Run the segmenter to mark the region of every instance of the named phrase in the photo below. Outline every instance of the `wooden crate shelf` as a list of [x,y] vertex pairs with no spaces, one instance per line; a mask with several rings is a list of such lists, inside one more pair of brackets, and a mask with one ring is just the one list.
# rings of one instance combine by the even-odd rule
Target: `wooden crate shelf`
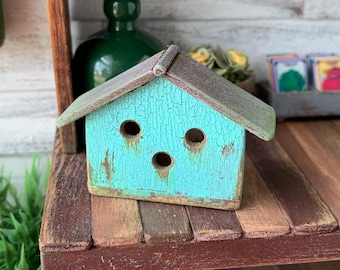
[[131,269],[140,267],[144,269],[185,269],[230,268],[261,265],[286,264],[340,259],[340,233],[338,223],[340,216],[340,136],[340,120],[287,121],[277,125],[276,138],[270,142],[264,142],[251,135],[247,135],[247,151],[245,167],[245,181],[241,208],[235,212],[185,206],[90,196],[87,189],[85,152],[74,155],[62,154],[60,136],[56,136],[52,173],[47,194],[40,239],[41,256],[43,269],[77,269],[81,267],[92,269]]
[[259,84],[257,95],[263,100],[269,104],[275,109],[278,121],[281,121],[290,118],[318,117],[331,116],[340,116],[340,91],[324,91],[310,90],[302,92],[288,92],[276,93],[270,88],[268,83],[263,82]]
[[[248,134],[245,167],[245,178],[241,208],[236,211],[226,211],[184,206],[91,196],[87,191],[86,152],[75,153],[77,149],[77,138],[74,125],[70,125],[58,131],[56,135],[51,176],[47,193],[40,237],[42,269],[54,270],[65,269],[180,269],[231,268],[237,267],[322,261],[340,259],[340,233],[338,223],[340,216],[340,120],[332,120],[319,121],[286,121],[277,125],[276,139],[266,143]],[[68,0],[47,0],[48,7],[59,113],[63,112],[73,100],[72,92],[71,53],[68,6]],[[281,112],[274,103],[274,108],[278,110],[278,116],[284,119],[294,115],[295,104],[289,114]],[[325,111],[336,104],[339,109],[337,100],[331,97],[329,103],[322,104]],[[307,106],[309,116],[315,116],[314,110]],[[327,113],[323,115],[338,115],[336,110],[334,114]],[[300,102],[297,107],[305,108]]]

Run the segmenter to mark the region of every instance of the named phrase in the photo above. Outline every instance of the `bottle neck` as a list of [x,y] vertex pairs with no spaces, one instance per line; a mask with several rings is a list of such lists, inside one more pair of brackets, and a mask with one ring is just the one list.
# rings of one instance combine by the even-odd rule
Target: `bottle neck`
[[108,27],[108,31],[112,32],[125,31],[134,31],[135,29],[135,25],[133,21],[129,21],[125,22],[120,21],[110,20],[109,23]]

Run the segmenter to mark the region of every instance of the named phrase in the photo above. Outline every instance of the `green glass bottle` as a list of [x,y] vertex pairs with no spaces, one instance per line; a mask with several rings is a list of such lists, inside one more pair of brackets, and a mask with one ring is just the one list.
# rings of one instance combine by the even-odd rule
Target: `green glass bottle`
[[76,97],[108,80],[142,61],[160,51],[164,48],[163,44],[148,34],[138,29],[135,25],[135,21],[140,15],[140,0],[104,0],[104,10],[105,14],[109,20],[107,28],[93,35],[79,46],[76,51],[73,60],[72,67],[74,90],[74,96]]
[[[104,0],[104,10],[105,14],[109,20],[107,28],[91,36],[78,47],[72,60],[73,92],[75,98],[119,74],[135,65],[165,48],[162,43],[150,35],[138,29],[135,24],[135,20],[140,16],[140,0]],[[85,144],[84,118],[76,122],[77,129],[79,150],[81,150]]]
[[3,16],[2,5],[1,0],[0,1],[0,47],[1,47],[4,41],[5,36],[5,32],[4,21]]

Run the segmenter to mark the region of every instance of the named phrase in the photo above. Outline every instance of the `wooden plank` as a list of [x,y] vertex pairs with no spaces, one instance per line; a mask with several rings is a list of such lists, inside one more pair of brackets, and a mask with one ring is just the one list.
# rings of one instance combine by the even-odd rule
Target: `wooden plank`
[[0,104],[0,118],[14,118],[26,116],[31,118],[50,117],[56,118],[57,114],[57,110],[55,102],[56,97],[55,90],[52,88],[36,91],[10,91],[1,93]]
[[182,269],[190,270],[205,269],[222,269],[242,267],[299,263],[323,261],[340,259],[340,233],[336,233],[294,236],[286,236],[274,238],[243,239],[228,241],[197,242],[188,244],[140,245],[136,245],[117,248],[93,249],[81,252],[47,253],[42,254],[42,261],[43,269],[55,270],[64,269],[78,269],[85,266],[88,269],[98,270],[105,269]]
[[[337,228],[338,224],[335,218],[327,206],[322,200],[303,174],[280,145],[275,139],[269,142],[263,142],[253,136],[249,135],[247,138],[247,144],[248,153],[273,194],[283,210],[291,226],[292,233],[296,234],[315,233],[324,233],[333,231]],[[286,138],[287,141],[292,138]]]
[[35,152],[42,153],[52,153],[55,135],[55,124],[57,112],[55,101],[55,94],[54,90],[47,90],[38,92],[22,91],[4,92],[0,94],[0,126],[5,128],[0,128],[0,151],[1,155],[6,155],[31,154]]
[[[175,0],[171,1],[163,0],[143,0],[141,3],[141,19],[164,19],[169,18],[173,20],[209,20],[214,19],[218,20],[225,19],[252,19],[293,18],[300,17],[303,11],[303,0],[289,0],[282,2],[263,0],[259,0],[255,2],[251,0],[231,0],[227,1],[221,0],[216,0],[213,5],[209,0],[198,0],[185,1]],[[81,0],[72,1],[71,10],[72,19],[77,20],[89,20],[94,19],[105,20],[106,18],[103,13],[102,7],[102,3],[97,1],[88,1],[85,6]]]
[[258,96],[269,104],[275,109],[276,115],[278,120],[281,121],[287,118],[307,117],[318,116],[329,116],[340,115],[340,109],[338,105],[338,99],[340,95],[337,91],[329,91],[321,92],[323,91],[312,90],[301,92],[286,92],[276,93],[269,87],[268,83],[263,82],[259,86],[258,92]]
[[188,214],[195,239],[197,241],[206,241],[227,240],[236,239],[241,237],[242,233],[242,229],[236,216],[235,211],[228,211],[215,209],[211,209],[199,207],[192,207],[188,206],[187,208]]
[[323,19],[330,20],[338,20],[340,17],[339,12],[336,11],[339,10],[340,6],[340,2],[336,0],[326,0],[320,1],[310,0],[306,0],[304,4],[304,18],[309,19],[319,20]]
[[49,31],[47,20],[46,0],[37,0],[30,2],[20,1],[20,8],[18,8],[18,2],[12,1],[2,1],[2,10],[4,18],[5,28],[5,40],[1,48],[0,53],[1,64],[0,65],[0,93],[8,91],[27,90],[34,91],[54,87],[53,71],[51,50],[50,46]]
[[75,251],[87,250],[92,245],[91,234],[91,205],[90,196],[87,189],[86,180],[86,164],[84,152],[73,155],[66,155],[61,152],[61,143],[57,132],[54,154],[52,161],[52,168],[45,203],[44,213],[42,221],[40,236],[40,249],[42,252]]
[[[68,4],[67,0],[47,0],[48,14],[49,18],[50,34],[51,38],[55,80],[56,86],[56,91],[58,106],[58,113],[61,114],[73,101],[71,65],[71,41],[70,37]],[[77,140],[76,127],[75,123],[72,123],[60,129],[60,133],[63,153],[77,153]]]
[[0,151],[1,155],[18,155],[38,152],[51,153],[53,149],[53,143],[55,135],[55,117],[42,117],[38,118],[24,117],[18,117],[16,118],[0,118],[0,126],[5,128],[0,128]]
[[[324,51],[326,47],[329,52],[336,52],[340,46],[340,39],[337,38],[337,33],[336,29],[340,28],[340,21],[332,21],[333,27],[329,27],[329,21],[305,20],[276,20],[274,25],[272,20],[230,20],[221,21],[217,20],[201,21],[174,21],[165,19],[155,22],[151,20],[142,20],[138,22],[139,27],[161,40],[164,44],[168,44],[172,42],[178,45],[182,51],[187,51],[192,47],[198,46],[203,44],[220,45],[226,50],[230,48],[236,48],[243,51],[248,56],[251,67],[256,67],[256,80],[260,81],[267,80],[268,76],[267,66],[264,63],[264,54],[283,52],[294,52],[303,55],[315,51]],[[314,37],[319,36],[320,42],[315,42]],[[251,46],[248,44],[251,38]]]
[[340,150],[339,131],[333,121],[312,121],[308,123],[291,122],[279,124],[276,137],[295,162],[301,169],[331,210],[338,220],[340,220],[340,208],[339,199],[340,187],[339,182],[340,168]]
[[203,0],[199,1],[195,0],[189,1],[176,1],[171,7],[170,12],[171,12],[170,16],[180,20],[218,20],[225,19],[229,20],[238,19],[271,19],[294,18],[299,17],[302,13],[303,5],[303,1],[299,0],[290,0],[279,3],[274,0],[269,1],[265,0],[259,0],[255,2],[251,0],[245,0],[241,1],[237,0],[231,0],[227,1],[221,0],[214,1],[213,5],[210,0]]
[[[340,121],[337,119],[333,120],[325,121],[308,121],[306,127],[311,130],[312,133],[315,138],[322,146],[324,150],[328,155],[329,159],[333,159],[338,165],[340,162]],[[337,175],[337,173],[333,171],[333,175]],[[340,180],[337,178],[338,182]]]
[[142,226],[139,211],[138,204],[136,200],[121,199],[105,197],[100,197],[92,195],[91,198],[92,220],[92,238],[95,246],[99,247],[121,246],[141,243],[143,234]]
[[[193,47],[199,46],[203,44],[220,45],[226,50],[232,48],[242,50],[249,58],[250,66],[256,70],[256,81],[268,80],[268,73],[266,65],[264,63],[264,54],[283,52],[294,52],[303,55],[315,51],[325,51],[325,47],[330,52],[337,52],[340,45],[340,39],[337,38],[337,33],[336,29],[340,28],[340,21],[336,20],[332,22],[333,27],[329,27],[329,22],[322,20],[290,20],[278,19],[274,25],[272,20],[258,20],[254,19],[244,20],[199,20],[192,21],[188,20],[173,20],[168,18],[156,21],[148,19],[138,21],[138,27],[142,29],[156,37],[165,44],[176,43],[182,52],[188,51]],[[73,21],[72,34],[72,39],[76,45],[86,37],[96,31],[96,24],[99,29],[103,28],[98,25],[102,21]],[[314,42],[314,36],[320,36],[320,42]],[[253,40],[249,46],[249,39]],[[90,2],[97,3],[97,1],[88,1]],[[290,41],[294,39],[294,43]]]
[[236,214],[242,227],[244,236],[248,238],[257,238],[282,236],[289,233],[290,227],[284,215],[263,180],[250,158],[246,154],[245,167],[245,171],[243,191],[241,206],[236,212]]
[[139,204],[141,216],[144,232],[144,239],[147,244],[174,243],[186,242],[192,240],[193,236],[190,226],[188,217],[184,206],[169,204],[158,203],[152,202],[140,201]]

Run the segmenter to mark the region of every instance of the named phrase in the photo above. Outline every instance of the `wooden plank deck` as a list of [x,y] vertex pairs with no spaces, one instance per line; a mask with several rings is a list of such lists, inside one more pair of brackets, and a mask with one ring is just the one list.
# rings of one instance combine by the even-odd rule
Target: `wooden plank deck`
[[340,119],[294,121],[279,123],[277,127],[276,138],[270,142],[264,142],[251,135],[247,136],[247,152],[245,164],[245,178],[241,208],[236,211],[226,211],[139,201],[92,197],[87,193],[86,182],[85,153],[73,155],[62,154],[58,135],[56,139],[52,173],[48,190],[40,239],[41,256],[43,269],[77,269],[84,267],[91,269],[183,269],[228,268],[336,260],[340,260],[340,233],[338,223],[340,215],[340,170]]

